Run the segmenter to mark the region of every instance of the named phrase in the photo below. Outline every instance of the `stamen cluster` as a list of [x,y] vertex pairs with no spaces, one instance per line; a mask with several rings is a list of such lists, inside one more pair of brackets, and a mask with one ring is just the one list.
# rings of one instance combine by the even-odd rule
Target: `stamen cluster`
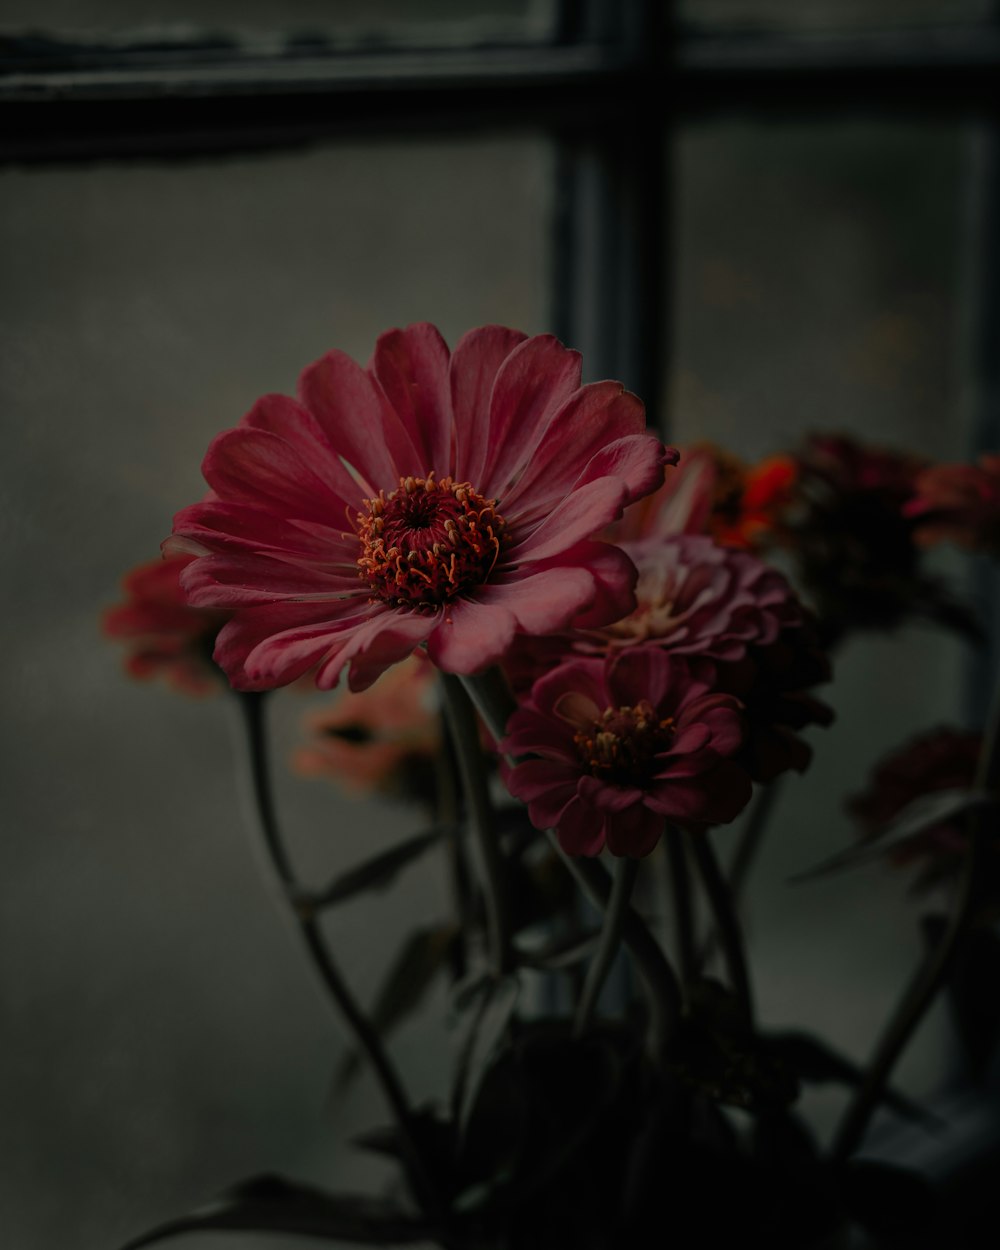
[[594,777],[621,785],[637,785],[646,782],[656,772],[655,757],[668,748],[674,736],[674,717],[660,718],[652,705],[645,699],[634,706],[610,707],[589,727],[574,734],[574,742],[582,760]]
[[487,500],[468,483],[456,483],[448,476],[438,481],[432,471],[424,478],[409,476],[400,479],[399,489],[363,501],[367,511],[356,514],[361,550],[357,560],[359,576],[369,584],[373,598],[392,607],[433,609],[484,583],[499,558],[505,541],[505,523],[493,501]]

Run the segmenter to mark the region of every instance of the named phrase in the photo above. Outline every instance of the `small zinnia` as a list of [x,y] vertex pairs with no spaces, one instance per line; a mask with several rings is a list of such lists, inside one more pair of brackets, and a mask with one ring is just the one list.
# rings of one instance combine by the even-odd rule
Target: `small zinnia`
[[915,540],[924,546],[948,539],[968,549],[1000,555],[1000,453],[982,454],[977,465],[959,464],[944,464],[931,467],[919,474],[915,483],[915,497],[904,505],[902,513],[916,523]]
[[176,516],[172,544],[199,556],[184,576],[191,603],[231,610],[235,616],[221,633],[215,656],[238,689],[264,689],[290,683],[314,667],[319,687],[331,688],[349,661],[351,689],[363,689],[422,642],[439,669],[468,675],[500,660],[517,633],[546,634],[574,624],[601,625],[632,609],[635,570],[621,550],[591,538],[632,502],[658,487],[678,454],[645,432],[643,404],[615,381],[581,385],[581,358],[548,335],[532,337],[494,325],[472,330],[450,352],[435,327],[422,323],[381,335],[367,369],[334,350],[303,373],[297,401],[279,394],[263,397],[237,427],[215,438],[202,465],[213,496]]
[[189,694],[205,694],[218,687],[223,675],[210,659],[217,634],[228,618],[229,613],[193,608],[188,604],[180,583],[181,573],[191,562],[191,556],[174,556],[166,559],[158,558],[135,567],[122,580],[126,601],[104,612],[102,627],[106,636],[127,645],[126,670],[138,680],[162,676],[176,689]]
[[714,693],[715,675],[711,661],[677,656],[642,646],[609,659],[575,657],[538,679],[527,702],[511,715],[502,749],[523,759],[503,771],[509,792],[527,803],[532,822],[539,828],[555,827],[562,848],[569,854],[597,855],[606,847],[613,855],[639,857],[651,853],[668,821],[688,828],[729,822],[751,798],[749,774],[732,759],[744,742],[740,703],[730,695]]

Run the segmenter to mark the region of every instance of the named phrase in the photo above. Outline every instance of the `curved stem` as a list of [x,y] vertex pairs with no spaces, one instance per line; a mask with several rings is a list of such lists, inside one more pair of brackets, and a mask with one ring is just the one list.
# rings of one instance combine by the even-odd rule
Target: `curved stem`
[[436,806],[435,816],[438,824],[448,829],[447,844],[449,879],[453,905],[459,926],[458,940],[453,944],[452,969],[456,982],[465,976],[468,969],[469,939],[473,929],[473,900],[466,852],[459,823],[459,801],[454,748],[443,711],[440,715],[442,723],[441,744],[434,758]]
[[264,709],[265,694],[237,691],[247,743],[252,791],[262,841],[269,863],[291,913],[294,917],[316,972],[368,1061],[396,1120],[416,1195],[425,1211],[433,1212],[439,1205],[417,1143],[412,1112],[400,1079],[377,1034],[353,997],[330,951],[318,922],[308,903],[308,896],[298,885],[277,819],[269,770]]
[[[955,891],[947,925],[939,943],[929,954],[910,982],[877,1045],[866,1075],[845,1113],[831,1146],[831,1159],[838,1165],[843,1165],[860,1144],[897,1061],[946,980],[961,939],[974,913],[982,859],[990,831],[988,822],[995,817],[995,809],[976,809],[970,815],[970,832],[960,878]],[[999,681],[993,695],[993,705],[979,757],[972,788],[994,792],[1000,784],[1000,685]]]
[[668,860],[676,942],[682,982],[685,987],[690,987],[697,975],[699,965],[695,944],[693,896],[685,844],[679,830],[668,826],[664,835]]
[[688,841],[713,914],[730,984],[737,998],[747,1027],[753,1026],[753,1003],[750,979],[744,948],[742,933],[727,881],[718,863],[706,831],[688,831]]
[[607,909],[605,913],[598,948],[589,966],[574,1022],[574,1035],[580,1037],[588,1027],[601,990],[621,945],[624,917],[630,901],[638,870],[639,861],[628,856],[617,859]]
[[465,796],[467,813],[479,851],[483,876],[490,960],[495,976],[501,976],[512,967],[509,915],[506,900],[506,868],[496,833],[494,816],[479,738],[479,730],[472,704],[460,680],[449,674],[441,673],[445,712]]

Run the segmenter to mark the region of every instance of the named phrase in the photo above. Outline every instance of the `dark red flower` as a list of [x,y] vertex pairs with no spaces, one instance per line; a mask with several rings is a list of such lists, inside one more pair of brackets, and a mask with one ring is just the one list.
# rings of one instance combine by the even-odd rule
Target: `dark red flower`
[[924,470],[915,479],[915,497],[905,503],[902,512],[916,523],[915,540],[924,546],[943,541],[951,541],[968,549],[981,550],[994,555],[1000,554],[1000,454],[982,454],[977,465],[949,464],[934,466]]
[[597,855],[606,847],[614,855],[644,856],[654,848],[667,821],[689,827],[728,822],[746,805],[752,791],[749,775],[732,759],[743,743],[743,726],[739,703],[729,695],[715,693],[715,672],[711,661],[674,656],[656,648],[637,647],[610,658],[572,658],[535,682],[528,700],[511,716],[502,750],[524,758],[504,772],[510,792],[527,803],[532,821],[538,828],[555,827],[562,848],[569,854]]
[[[942,791],[972,788],[982,741],[980,732],[941,727],[915,736],[880,761],[871,774],[866,789],[848,799],[847,808],[864,838],[871,838],[882,832],[903,809],[919,798]],[[968,842],[963,820],[959,817],[927,829],[889,852],[888,858],[899,865],[923,859],[933,877],[944,875],[955,867]]]
[[263,397],[237,427],[216,437],[202,466],[215,497],[185,509],[175,518],[175,544],[199,556],[184,575],[189,601],[234,612],[219,638],[215,656],[239,689],[263,689],[290,683],[315,666],[317,685],[329,689],[350,661],[350,685],[360,690],[423,642],[435,665],[468,675],[500,660],[518,633],[545,634],[576,624],[602,624],[630,610],[635,571],[621,551],[591,538],[639,497],[658,487],[677,453],[645,433],[643,404],[615,381],[581,385],[581,358],[550,336],[530,337],[495,325],[472,330],[451,353],[434,326],[420,324],[382,334],[366,370],[341,352],[330,352],[302,374],[298,401],[277,395]]
[[151,561],[134,568],[122,580],[127,602],[105,611],[102,621],[103,630],[107,637],[127,643],[126,668],[131,676],[141,679],[162,676],[177,689],[190,694],[205,694],[218,687],[223,675],[210,658],[217,634],[229,617],[228,613],[190,607],[180,584],[181,573],[194,557],[181,555]]

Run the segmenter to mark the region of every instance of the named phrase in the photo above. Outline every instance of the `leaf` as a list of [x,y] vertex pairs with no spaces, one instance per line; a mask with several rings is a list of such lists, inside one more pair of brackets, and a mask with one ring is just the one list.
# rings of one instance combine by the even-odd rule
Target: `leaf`
[[[394,1029],[417,1007],[447,959],[459,931],[453,924],[421,929],[412,934],[387,972],[370,1013],[371,1024],[383,1035]],[[355,1050],[345,1056],[335,1074],[333,1086],[335,1092],[341,1090],[356,1072],[360,1064],[360,1056]]]
[[[851,1087],[859,1087],[865,1075],[863,1068],[835,1051],[824,1042],[803,1032],[789,1031],[766,1036],[767,1046],[804,1082],[815,1084],[835,1083]],[[939,1125],[939,1119],[890,1088],[883,1093],[882,1101],[902,1117],[932,1125]]]
[[499,978],[492,978],[483,986],[483,996],[475,1014],[457,1063],[453,1091],[453,1100],[460,1139],[464,1137],[472,1104],[486,1069],[506,1032],[516,1008],[520,987],[516,976],[507,975]]
[[437,826],[405,840],[338,876],[312,900],[314,912],[365,891],[387,888],[401,870],[417,859],[428,849],[440,841],[450,830],[450,826]]
[[910,803],[887,825],[875,836],[835,854],[815,867],[796,874],[789,879],[795,884],[865,862],[880,858],[889,851],[941,823],[973,811],[995,809],[999,806],[995,795],[987,791],[959,789],[951,789],[919,797]]
[[[947,980],[948,992],[956,1027],[973,1075],[982,1077],[988,1067],[1000,1040],[1000,994],[996,991],[1000,981],[1000,937],[991,929],[968,928],[961,936]],[[932,946],[940,945],[947,922],[943,916],[924,917],[923,926],[925,935]]]
[[577,933],[556,938],[537,949],[527,949],[517,946],[517,958],[522,965],[533,969],[548,970],[562,970],[571,968],[589,958],[596,948],[600,935],[600,930],[590,928],[583,933]]
[[429,1226],[406,1215],[382,1200],[360,1195],[336,1195],[292,1183],[277,1176],[265,1175],[250,1180],[201,1210],[165,1223],[129,1242],[121,1250],[137,1250],[189,1233],[213,1231],[228,1232],[274,1232],[295,1234],[328,1241],[370,1245],[398,1245],[426,1240],[430,1233]]

